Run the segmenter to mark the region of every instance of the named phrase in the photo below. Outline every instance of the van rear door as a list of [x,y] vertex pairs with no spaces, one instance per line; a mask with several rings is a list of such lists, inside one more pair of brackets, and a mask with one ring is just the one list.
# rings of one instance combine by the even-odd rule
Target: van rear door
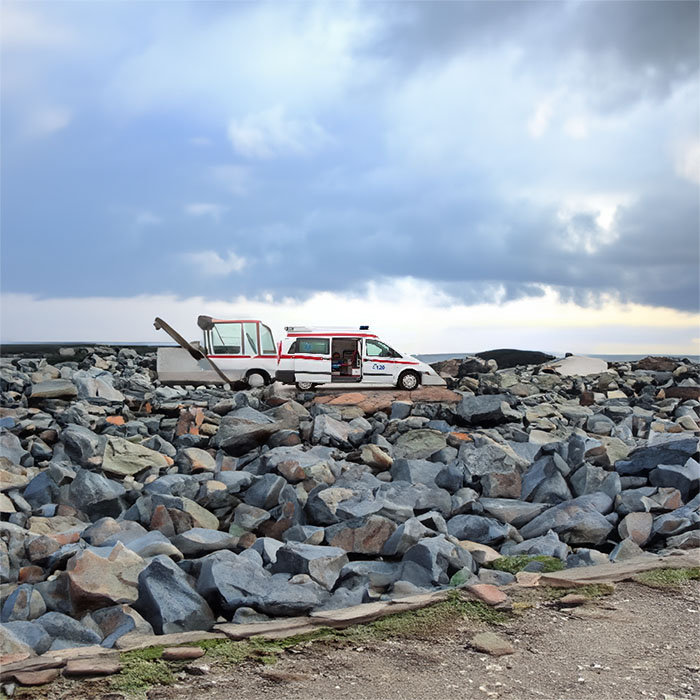
[[309,382],[315,384],[331,383],[331,368],[330,337],[308,336],[302,336],[296,338],[290,349],[289,354],[294,354],[294,364],[295,378],[297,382]]

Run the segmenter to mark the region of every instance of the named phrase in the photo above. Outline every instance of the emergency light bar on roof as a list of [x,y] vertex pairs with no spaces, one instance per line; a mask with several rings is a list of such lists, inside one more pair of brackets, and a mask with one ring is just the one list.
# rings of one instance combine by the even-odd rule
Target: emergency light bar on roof
[[292,333],[310,333],[327,332],[331,333],[336,332],[353,332],[358,330],[363,331],[369,330],[369,325],[362,325],[358,328],[352,327],[321,327],[299,326],[286,326],[285,330]]

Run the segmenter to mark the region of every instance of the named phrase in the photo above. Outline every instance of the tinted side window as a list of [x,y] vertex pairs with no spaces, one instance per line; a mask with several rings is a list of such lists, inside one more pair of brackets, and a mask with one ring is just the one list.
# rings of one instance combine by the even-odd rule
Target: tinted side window
[[301,354],[316,354],[325,355],[329,354],[329,338],[298,338],[295,343],[296,348],[295,352]]
[[267,354],[276,355],[277,353],[271,331],[266,325],[260,324],[260,339],[262,354]]

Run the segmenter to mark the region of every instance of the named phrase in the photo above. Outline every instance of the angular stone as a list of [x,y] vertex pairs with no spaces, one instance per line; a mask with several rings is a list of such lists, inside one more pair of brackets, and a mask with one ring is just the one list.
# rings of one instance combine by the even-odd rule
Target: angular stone
[[521,476],[518,471],[514,470],[511,472],[491,472],[481,477],[480,482],[483,496],[489,498],[500,498],[519,499],[522,487]]
[[200,647],[173,647],[164,650],[161,659],[168,661],[178,661],[191,660],[199,658],[205,654],[205,650]]
[[53,669],[48,669],[33,671],[18,671],[13,674],[15,679],[20,686],[36,686],[45,685],[54,681],[59,675],[61,671],[57,668],[51,668]]
[[698,438],[683,438],[656,445],[635,449],[629,455],[627,459],[615,463],[615,469],[621,476],[632,475],[644,475],[660,465],[685,464],[698,450]]
[[121,499],[126,493],[125,488],[119,483],[106,477],[101,474],[84,469],[78,469],[75,478],[67,488],[70,501],[74,506],[91,516],[106,516],[115,517],[121,514],[123,507]]
[[544,503],[530,503],[523,501],[512,499],[505,499],[481,498],[480,503],[486,513],[496,518],[502,522],[511,524],[518,529],[530,521],[535,517],[546,511],[551,505]]
[[185,573],[167,557],[159,556],[151,561],[138,577],[138,586],[139,596],[134,606],[153,627],[157,634],[164,634],[194,630],[208,630],[214,625],[215,618],[207,602],[192,588]]
[[103,638],[101,646],[107,648],[112,648],[120,638],[130,633],[153,634],[153,628],[141,615],[128,605],[118,605],[104,608],[92,612],[90,617],[96,626]]
[[396,524],[387,518],[377,515],[371,515],[366,518],[350,519],[326,528],[325,537],[329,545],[340,548],[347,552],[358,554],[371,554],[378,555],[382,550],[385,544],[397,528]]
[[434,533],[420,521],[416,518],[410,518],[400,525],[385,542],[381,551],[382,555],[391,557],[395,556],[402,555],[425,537],[432,536]]
[[628,514],[623,518],[618,527],[618,531],[622,539],[629,538],[641,547],[648,541],[651,535],[653,523],[653,517],[651,513],[645,512],[634,512]]
[[141,445],[136,444],[122,438],[110,435],[105,446],[102,465],[103,471],[121,476],[133,475],[150,468],[159,469],[168,466],[169,463],[164,455]]
[[205,450],[194,447],[189,447],[182,450],[175,458],[175,463],[186,473],[196,473],[205,471],[212,472],[216,471],[216,462],[212,456]]
[[586,544],[597,545],[603,543],[614,526],[602,514],[609,512],[612,504],[611,498],[601,492],[592,494],[579,497],[554,506],[532,520],[520,529],[520,533],[524,539],[538,537],[547,533],[550,529],[557,533],[562,541],[572,545]]
[[[12,637],[30,648],[33,653],[39,654],[43,654],[50,648],[52,641],[51,637],[42,626],[34,622],[28,621],[16,621],[3,623],[3,632],[8,632]],[[5,648],[5,644],[1,644],[0,649]]]
[[537,460],[527,471],[523,476],[521,496],[522,500],[540,503],[550,503],[555,504],[570,500],[572,496],[564,476],[568,473],[569,467],[557,453],[550,455],[546,455]]
[[644,553],[638,544],[631,539],[624,539],[619,543],[618,543],[609,556],[610,562],[621,562],[638,557]]
[[479,600],[491,606],[495,606],[503,603],[508,600],[508,596],[497,588],[496,586],[484,583],[480,583],[476,584],[470,585],[465,589]]
[[71,595],[74,604],[84,610],[94,609],[120,603],[134,603],[138,597],[138,578],[146,563],[140,556],[128,549],[121,543],[117,543],[106,558],[87,550],[69,560],[66,571],[68,576]]
[[418,460],[427,459],[436,452],[446,447],[447,443],[445,435],[439,431],[424,429],[406,431],[408,432],[402,434],[395,443],[392,450],[394,459],[402,459]]
[[406,579],[406,564],[415,564],[427,574],[427,582],[433,585],[445,585],[455,573],[465,568],[475,570],[471,555],[465,549],[446,540],[444,536],[439,535],[435,537],[424,539],[409,549],[403,556],[402,578]]
[[263,508],[259,508],[246,503],[242,503],[236,507],[234,515],[234,523],[245,530],[254,531],[271,517],[269,512]]
[[679,490],[684,501],[696,494],[700,485],[700,464],[694,459],[690,458],[685,464],[659,465],[649,473],[649,481],[653,486],[675,488]]
[[200,557],[210,553],[224,549],[229,550],[235,550],[238,546],[239,541],[237,537],[213,529],[197,528],[192,528],[172,538],[172,543],[186,558],[195,557]]
[[67,454],[73,459],[83,466],[88,466],[91,459],[102,455],[106,439],[86,427],[75,424],[69,424],[61,433],[61,441],[65,446]]
[[83,646],[98,645],[102,639],[95,632],[87,628],[76,620],[64,614],[56,612],[48,612],[36,620],[36,623],[42,626],[53,640],[50,649],[55,650]]
[[506,543],[502,548],[500,553],[504,556],[531,555],[542,555],[552,557],[556,557],[566,562],[568,552],[568,548],[566,544],[562,543],[556,533],[551,530],[545,535],[525,540],[520,543]]
[[491,546],[499,544],[511,535],[513,528],[495,519],[477,515],[458,515],[447,521],[448,533],[459,540],[467,540]]
[[41,595],[33,586],[26,584],[22,584],[15,589],[6,599],[3,604],[0,619],[3,623],[15,621],[28,621],[36,619],[46,612],[46,605]]
[[515,470],[522,472],[530,466],[530,461],[520,456],[510,446],[493,443],[485,444],[477,447],[474,443],[466,443],[459,449],[459,459],[468,474],[474,477],[479,477],[492,472],[510,473]]
[[287,543],[277,551],[276,560],[271,567],[272,573],[306,574],[322,585],[328,590],[332,590],[342,569],[349,562],[345,550],[335,546],[317,546],[298,543]]
[[40,382],[32,385],[30,399],[72,398],[77,397],[78,392],[76,387],[70,380],[64,379],[54,379]]

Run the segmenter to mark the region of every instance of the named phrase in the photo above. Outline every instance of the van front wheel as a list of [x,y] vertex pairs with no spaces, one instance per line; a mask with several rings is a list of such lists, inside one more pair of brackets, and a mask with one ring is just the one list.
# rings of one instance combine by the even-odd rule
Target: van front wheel
[[397,383],[398,388],[409,391],[411,391],[417,388],[419,384],[419,376],[414,371],[408,370],[401,374]]
[[314,385],[313,383],[309,382],[297,382],[296,385],[297,389],[301,391],[309,391],[313,389]]
[[250,388],[256,388],[264,386],[268,383],[266,376],[261,373],[263,372],[256,371],[252,371],[247,374],[246,379],[247,383]]

